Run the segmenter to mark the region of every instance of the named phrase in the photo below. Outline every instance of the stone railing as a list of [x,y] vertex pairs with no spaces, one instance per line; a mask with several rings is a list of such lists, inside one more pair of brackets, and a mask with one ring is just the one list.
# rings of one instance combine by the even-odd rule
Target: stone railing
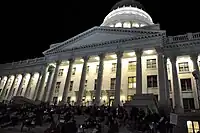
[[44,63],[46,61],[45,57],[39,57],[41,58],[30,59],[16,62],[1,64],[0,65],[0,69],[5,68],[9,68],[13,66],[21,66],[25,65],[23,66],[37,64]]
[[166,41],[168,42],[166,43],[176,43],[186,41],[196,40],[200,40],[200,32],[196,32],[198,33],[188,33],[183,35],[173,36],[168,36]]

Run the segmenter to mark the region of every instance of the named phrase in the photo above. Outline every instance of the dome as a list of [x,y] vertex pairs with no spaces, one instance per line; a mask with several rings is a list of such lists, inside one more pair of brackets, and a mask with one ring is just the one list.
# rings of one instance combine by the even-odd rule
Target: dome
[[134,0],[124,0],[120,1],[113,6],[110,13],[106,16],[101,26],[118,27],[128,28],[137,27],[141,27],[154,24],[153,23],[152,19],[150,16],[146,11],[145,13],[144,7],[138,1]]
[[136,7],[140,9],[143,9],[144,11],[144,9],[143,5],[139,2],[134,0],[122,0],[118,2],[112,7],[111,11],[121,7],[126,6]]

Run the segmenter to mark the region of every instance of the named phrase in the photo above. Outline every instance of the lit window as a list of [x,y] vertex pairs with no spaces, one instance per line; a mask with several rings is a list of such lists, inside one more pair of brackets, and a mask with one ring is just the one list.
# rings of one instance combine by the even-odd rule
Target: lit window
[[128,89],[131,89],[136,88],[136,77],[135,76],[133,77],[128,77]]
[[191,79],[189,78],[185,79],[180,79],[181,85],[182,92],[183,91],[192,91],[192,88]]
[[120,23],[116,23],[115,27],[122,27],[122,23],[118,22]]
[[127,101],[131,101],[133,99],[133,95],[128,95],[127,97]]
[[75,82],[71,81],[70,82],[69,91],[72,91],[73,89],[73,83]]
[[131,23],[129,22],[125,22],[123,25],[124,28],[131,28]]
[[76,67],[75,66],[72,70],[72,75],[75,75],[76,71]]
[[59,69],[58,76],[63,76],[63,73],[64,69]]
[[115,78],[111,78],[110,89],[113,90],[115,89],[116,79]]
[[149,75],[151,76],[147,76],[147,86],[148,88],[157,87],[157,75]]
[[153,68],[156,68],[156,59],[147,59],[147,68],[151,68],[149,69]]
[[183,62],[178,64],[179,66],[179,72],[188,72],[189,71],[189,67],[188,62]]
[[199,127],[199,123],[196,121],[187,121],[187,123],[188,133],[196,133],[200,130]]
[[139,24],[134,22],[132,23],[132,27],[139,27]]
[[134,72],[136,69],[136,61],[129,61],[128,66],[128,71],[130,72]]
[[116,69],[117,63],[112,63],[112,70],[110,71],[115,72],[116,72]]

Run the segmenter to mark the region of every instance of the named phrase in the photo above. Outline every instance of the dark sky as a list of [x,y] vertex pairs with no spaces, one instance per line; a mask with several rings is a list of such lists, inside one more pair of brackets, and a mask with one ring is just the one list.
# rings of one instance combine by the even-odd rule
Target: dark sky
[[[1,42],[0,63],[10,62],[15,61],[23,60],[43,56],[42,52],[49,48],[50,44],[64,41],[94,26],[99,26],[102,22],[105,16],[109,13],[111,8],[119,0],[87,0],[83,1],[79,0],[64,0],[66,1],[61,3],[57,2],[33,2],[26,0],[14,2],[0,3],[1,27],[0,26],[1,38]],[[143,5],[154,21],[154,23],[159,23],[162,30],[166,30],[168,35],[174,35],[183,34],[189,32],[200,32],[200,22],[199,7],[198,1],[166,0],[137,0]]]

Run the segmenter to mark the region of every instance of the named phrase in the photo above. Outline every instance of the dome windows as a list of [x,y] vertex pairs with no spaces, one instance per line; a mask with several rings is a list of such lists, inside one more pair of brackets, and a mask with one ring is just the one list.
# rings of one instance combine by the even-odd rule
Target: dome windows
[[126,28],[131,28],[131,23],[129,22],[125,22],[124,24],[123,22],[123,27]]
[[122,23],[119,22],[115,24],[115,27],[122,27]]
[[132,23],[132,27],[139,27],[139,24],[134,22]]
[[126,22],[120,23],[122,22],[118,22],[115,24],[110,24],[109,27],[119,27],[128,28],[137,27],[135,28],[147,26],[147,24],[140,24],[136,22]]

